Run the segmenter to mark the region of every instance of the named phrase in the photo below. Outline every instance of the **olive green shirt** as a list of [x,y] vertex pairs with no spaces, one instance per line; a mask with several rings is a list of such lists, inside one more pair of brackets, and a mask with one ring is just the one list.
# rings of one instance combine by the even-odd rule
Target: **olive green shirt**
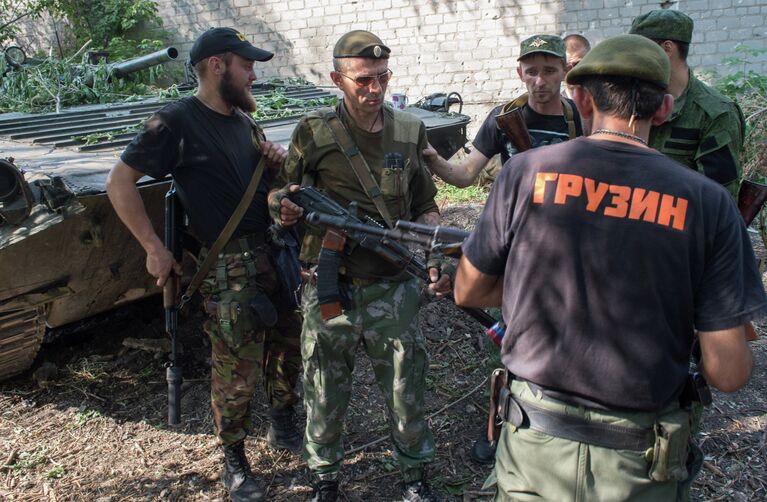
[[690,71],[688,86],[680,97],[675,100],[672,114],[666,122],[651,129],[649,141],[650,146],[679,162],[702,173],[726,187],[736,199],[742,174],[739,158],[743,145],[745,130],[745,121],[739,106],[699,80]]
[[[427,145],[425,125],[413,115],[383,106],[384,128],[374,134],[356,126],[342,102],[336,107],[336,113],[359,148],[383,194],[384,201],[393,219],[413,220],[426,213],[439,211],[434,200],[437,191],[430,174],[423,164],[421,152]],[[360,219],[370,217],[385,226],[383,219],[361,185],[347,159],[341,151],[324,119],[321,111],[310,113],[303,118],[294,131],[286,162],[274,181],[273,187],[282,187],[291,182],[315,186],[346,208],[352,200],[357,203],[357,214]],[[353,246],[350,254],[343,259],[341,272],[351,276],[368,279],[375,278],[404,278],[402,271],[369,250]],[[316,265],[321,247],[322,231],[315,227],[308,227],[301,251],[301,260]],[[384,164],[384,154],[393,152],[400,153],[405,162],[401,168],[387,168]]]

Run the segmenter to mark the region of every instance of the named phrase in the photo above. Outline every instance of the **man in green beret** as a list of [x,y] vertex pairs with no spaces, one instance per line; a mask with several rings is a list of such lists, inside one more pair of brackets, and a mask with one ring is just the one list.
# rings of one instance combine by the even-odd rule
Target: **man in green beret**
[[[434,458],[435,444],[424,414],[425,375],[428,365],[424,338],[417,324],[422,284],[394,265],[356,243],[333,240],[330,231],[316,227],[308,227],[300,256],[316,273],[317,281],[305,285],[302,301],[303,314],[302,349],[307,424],[304,439],[304,457],[312,474],[314,487],[311,501],[336,501],[339,489],[338,478],[344,454],[342,436],[343,424],[353,385],[352,378],[357,350],[362,347],[369,358],[379,386],[385,398],[395,456],[403,478],[402,501],[437,501],[426,479],[425,466]],[[387,227],[399,219],[435,225],[439,222],[435,185],[420,156],[427,143],[425,125],[413,115],[384,105],[385,92],[392,73],[389,67],[390,49],[374,34],[359,29],[342,36],[334,47],[332,81],[343,93],[343,100],[333,109],[325,109],[305,115],[294,132],[285,165],[276,178],[275,189],[270,196],[273,217],[283,225],[293,224],[303,212],[285,196],[299,184],[315,186],[344,207],[355,201],[360,219],[368,217]],[[451,291],[449,276],[440,274],[437,262],[429,262],[430,288],[438,297]],[[337,284],[342,301],[340,305],[319,292],[329,283]],[[331,244],[340,258],[339,265],[320,260],[320,253],[329,252]]]
[[670,70],[668,58],[656,43],[636,35],[623,35],[601,42],[566,76],[582,118],[593,121],[592,135],[514,156],[497,178],[476,227],[464,245],[453,292],[458,305],[477,307],[501,307],[507,327],[502,346],[502,360],[509,374],[508,394],[498,404],[503,424],[496,456],[497,500],[611,500],[656,501],[684,500],[696,471],[690,455],[692,405],[688,396],[688,358],[695,339],[700,343],[703,374],[711,385],[729,393],[748,383],[753,359],[745,338],[745,324],[764,310],[767,301],[745,226],[725,187],[691,171],[647,145],[651,127],[663,123],[673,108],[673,98],[667,92]]
[[568,68],[564,41],[558,36],[541,34],[532,36],[522,41],[518,61],[517,73],[528,91],[510,102],[494,108],[486,118],[473,141],[474,150],[458,165],[452,164],[440,156],[431,145],[423,153],[429,168],[446,182],[459,187],[465,187],[471,185],[493,156],[500,153],[503,164],[518,151],[518,147],[498,125],[496,120],[498,115],[516,108],[520,109],[531,138],[533,148],[565,141],[584,134],[581,121],[573,102],[560,94],[561,85]]
[[659,44],[669,59],[671,67],[671,75],[668,89],[674,98],[674,107],[668,121],[652,128],[650,135],[650,145],[675,160],[702,173],[726,187],[733,197],[737,197],[742,171],[739,158],[743,145],[745,130],[745,121],[741,110],[736,104],[696,78],[686,62],[693,31],[693,20],[682,12],[671,10],[653,10],[634,19],[629,33],[645,36]]

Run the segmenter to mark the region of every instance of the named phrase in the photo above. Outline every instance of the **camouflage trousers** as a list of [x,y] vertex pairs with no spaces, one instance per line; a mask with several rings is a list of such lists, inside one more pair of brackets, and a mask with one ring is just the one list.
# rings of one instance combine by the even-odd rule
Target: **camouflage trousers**
[[[673,501],[690,500],[684,498],[685,488],[694,479],[695,471],[684,481],[657,481],[649,478],[658,466],[664,469],[665,480],[676,466],[673,476],[679,476],[687,453],[680,447],[664,466],[653,462],[653,455],[658,446],[644,451],[611,449],[556,437],[526,428],[517,428],[505,422],[498,443],[494,471],[485,483],[486,488],[497,482],[495,501],[560,501],[564,502],[615,501]],[[511,386],[512,394],[518,398],[559,413],[586,418],[591,421],[622,427],[651,428],[664,422],[664,417],[677,417],[685,413],[673,406],[661,413],[611,412],[567,405],[551,400],[532,390],[525,382],[514,381]],[[681,446],[689,439],[689,428],[686,437],[682,433]]]
[[304,374],[303,384],[307,421],[304,442],[304,457],[310,469],[321,479],[336,479],[345,451],[341,436],[345,414],[350,400],[356,349],[361,344],[369,358],[378,384],[386,403],[395,457],[406,482],[423,478],[423,466],[433,459],[435,451],[434,440],[425,418],[424,407],[425,373],[428,366],[424,339],[417,325],[420,295],[419,284],[415,279],[403,282],[380,282],[366,287],[348,286],[354,307],[344,311],[342,315],[326,322],[321,319],[315,286],[307,285],[304,291],[302,308],[304,316],[301,345]]
[[211,399],[215,431],[220,443],[225,445],[234,444],[245,438],[251,427],[250,403],[260,378],[263,378],[266,395],[272,409],[291,408],[298,398],[294,390],[300,371],[300,343],[301,315],[296,311],[280,311],[278,296],[280,282],[266,248],[249,250],[243,242],[243,252],[222,254],[200,288],[209,317],[202,327],[210,338],[212,350]]

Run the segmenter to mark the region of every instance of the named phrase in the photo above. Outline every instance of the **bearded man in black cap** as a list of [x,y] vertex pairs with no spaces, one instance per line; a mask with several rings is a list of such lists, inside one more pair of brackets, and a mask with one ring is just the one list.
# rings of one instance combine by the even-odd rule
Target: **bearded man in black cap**
[[745,323],[764,313],[767,301],[744,222],[724,187],[680,165],[647,145],[651,127],[663,123],[674,105],[667,91],[670,71],[667,57],[657,44],[638,35],[623,35],[599,43],[566,77],[582,117],[594,125],[590,136],[514,155],[497,179],[473,233],[465,243],[456,278],[455,297],[457,304],[475,307],[502,307],[507,328],[501,351],[510,382],[498,408],[504,421],[496,455],[497,500],[629,500],[633,501],[684,500],[699,466],[690,446],[693,405],[685,389],[689,388],[688,359],[695,338],[701,346],[702,372],[712,386],[729,393],[748,383],[753,360],[745,336]]
[[[161,287],[172,274],[181,274],[181,268],[153,229],[135,184],[144,176],[162,180],[171,174],[190,223],[190,232],[202,243],[202,259],[228,222],[254,176],[260,176],[258,166],[262,158],[266,167],[249,207],[200,287],[208,317],[203,327],[212,342],[211,402],[216,433],[224,452],[224,470],[221,480],[235,502],[264,500],[263,486],[253,475],[244,451],[244,440],[251,425],[250,403],[262,373],[271,409],[271,424],[266,441],[271,447],[300,451],[301,436],[294,422],[295,385],[300,371],[300,315],[291,310],[279,310],[280,283],[265,235],[270,224],[266,200],[269,182],[286,157],[285,148],[265,140],[261,130],[247,113],[255,111],[255,102],[250,91],[255,78],[254,61],[268,61],[274,54],[253,46],[242,33],[230,28],[213,28],[200,35],[189,54],[200,84],[195,95],[165,106],[148,119],[145,129],[129,144],[107,179],[107,192],[118,215],[145,249],[147,270]],[[255,300],[262,309],[259,317],[250,306]]]

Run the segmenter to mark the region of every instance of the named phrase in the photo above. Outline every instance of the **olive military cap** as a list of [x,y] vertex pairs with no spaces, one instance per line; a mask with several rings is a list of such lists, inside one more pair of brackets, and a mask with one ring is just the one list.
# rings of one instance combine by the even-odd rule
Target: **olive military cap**
[[642,36],[629,34],[615,37],[606,40],[597,45],[566,75],[566,84],[577,85],[582,78],[588,76],[612,76],[633,78],[655,84],[666,89],[670,76],[670,64],[667,56],[658,44]]
[[362,57],[380,59],[389,59],[390,49],[384,45],[380,38],[372,33],[362,30],[356,30],[347,33],[338,40],[334,48],[333,55],[334,58],[339,58]]
[[693,26],[693,20],[688,16],[681,12],[673,10],[653,10],[645,14],[639,16],[634,19],[629,33],[643,36],[651,39],[660,40],[671,40],[686,43],[690,43],[692,38]]
[[564,59],[566,56],[565,44],[562,38],[554,35],[535,35],[522,41],[520,51],[520,55],[517,59],[518,61],[528,55],[536,53],[543,53],[553,55]]

